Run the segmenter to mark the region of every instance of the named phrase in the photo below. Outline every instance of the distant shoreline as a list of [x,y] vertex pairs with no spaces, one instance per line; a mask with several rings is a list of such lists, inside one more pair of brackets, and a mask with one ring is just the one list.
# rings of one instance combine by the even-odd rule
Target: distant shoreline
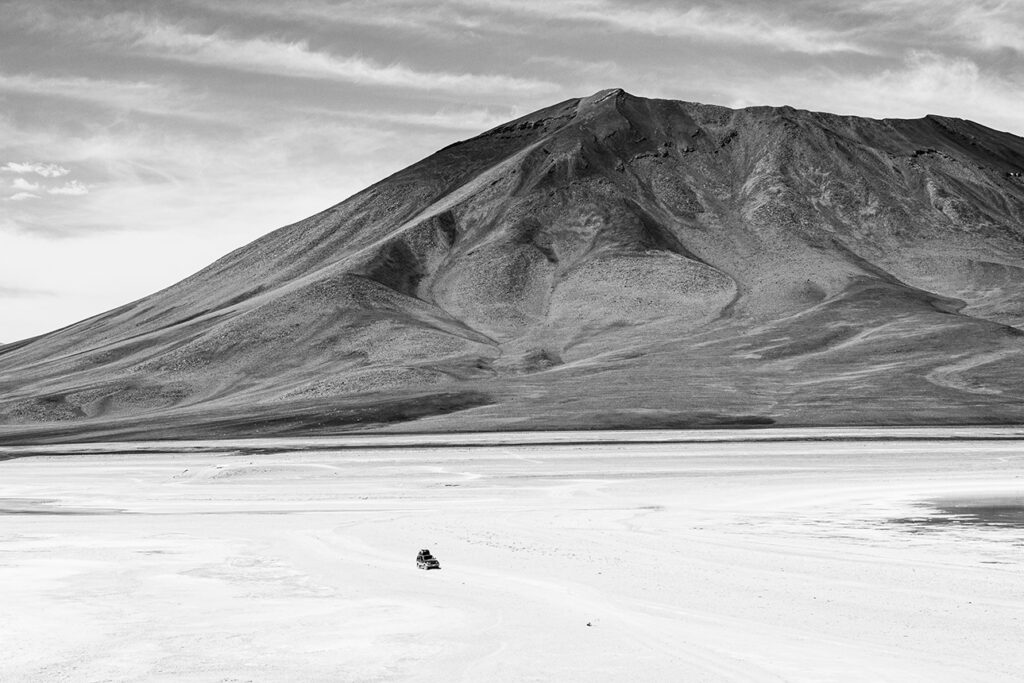
[[419,433],[392,433],[181,440],[177,439],[153,439],[114,441],[88,441],[58,444],[34,443],[3,445],[4,436],[0,436],[0,461],[23,457],[58,455],[118,454],[122,455],[169,452],[200,453],[227,451],[234,455],[255,455],[288,451],[484,448],[525,446],[542,447],[733,443],[823,442],[846,441],[1024,441],[1024,426],[979,426],[946,427],[822,427],[662,430],[609,430],[575,431]]

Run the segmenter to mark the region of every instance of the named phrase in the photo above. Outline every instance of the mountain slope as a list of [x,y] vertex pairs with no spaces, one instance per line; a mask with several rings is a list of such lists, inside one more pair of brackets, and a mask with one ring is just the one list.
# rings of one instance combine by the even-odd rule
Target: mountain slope
[[58,331],[0,348],[0,419],[40,434],[177,435],[302,432],[403,425],[414,430],[765,424],[1019,422],[1024,418],[1024,140],[965,121],[931,116],[918,120],[875,120],[768,107],[737,109],[641,98],[613,89],[553,106],[449,147],[319,214],[269,234],[166,290]]

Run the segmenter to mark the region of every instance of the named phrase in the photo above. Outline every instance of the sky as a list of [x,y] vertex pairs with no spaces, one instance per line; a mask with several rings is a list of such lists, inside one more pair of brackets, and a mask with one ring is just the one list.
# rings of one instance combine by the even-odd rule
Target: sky
[[549,104],[616,86],[638,95],[743,107],[766,104],[877,117],[957,116],[1024,136],[1024,0],[809,0],[673,2],[662,0],[60,0],[0,0],[0,344],[47,332],[167,287],[230,251],[268,232],[326,208],[438,149]]

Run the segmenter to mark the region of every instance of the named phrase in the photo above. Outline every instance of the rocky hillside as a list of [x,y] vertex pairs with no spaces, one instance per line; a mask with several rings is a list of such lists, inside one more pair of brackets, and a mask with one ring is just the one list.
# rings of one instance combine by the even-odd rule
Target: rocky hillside
[[738,109],[642,98],[613,90],[563,102],[449,147],[313,217],[270,233],[166,290],[55,332],[0,348],[0,431],[7,438],[108,438],[335,432],[357,428],[452,430],[748,425],[997,423],[1024,422],[1024,140],[968,121],[932,116],[916,120],[876,120],[771,107]]

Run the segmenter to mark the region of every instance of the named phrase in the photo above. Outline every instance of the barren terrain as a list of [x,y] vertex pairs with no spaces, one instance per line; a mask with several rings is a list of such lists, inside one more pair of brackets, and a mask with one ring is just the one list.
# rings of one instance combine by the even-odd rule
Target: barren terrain
[[[161,443],[2,448],[0,474],[0,622],[7,624],[0,654],[0,679],[24,681],[619,680],[758,681],[1012,681],[1024,670],[1020,636],[1024,626],[1024,447],[1014,430],[855,431],[860,441],[786,441],[836,436],[817,431],[749,433],[766,441],[734,442],[720,433],[618,435],[618,444],[580,443],[571,434],[529,434],[527,446],[506,435],[477,435],[453,442],[427,436]],[[441,571],[417,571],[414,560],[420,547],[430,548],[441,562]]]
[[448,147],[310,218],[274,231],[168,289],[52,333],[0,346],[0,430],[21,442],[317,434],[400,428],[433,431],[727,427],[731,426],[1021,424],[1024,414],[1024,139],[970,122],[943,117],[877,120],[775,107],[738,109],[636,97],[617,89],[553,105]]

